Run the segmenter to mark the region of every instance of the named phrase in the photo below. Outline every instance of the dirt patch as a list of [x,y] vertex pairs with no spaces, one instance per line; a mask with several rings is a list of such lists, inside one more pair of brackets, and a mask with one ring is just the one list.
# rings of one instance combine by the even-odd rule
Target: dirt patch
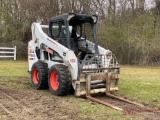
[[78,110],[77,112],[76,109],[74,111],[70,109],[69,103],[65,102],[57,97],[53,96],[52,97],[48,96],[43,96],[39,94],[35,93],[31,93],[30,91],[14,90],[14,89],[11,90],[4,87],[0,86],[0,107],[3,109],[0,109],[0,113],[2,113],[7,116],[9,116],[10,119],[13,119],[18,120],[16,119],[25,120],[31,119],[35,120],[40,119],[44,119],[51,120],[49,119],[62,120],[70,120],[68,119],[77,120],[88,120],[90,119],[86,118],[77,117]]
[[[43,119],[52,120],[92,120],[91,118],[97,119],[101,119],[106,120],[107,118],[110,119],[114,119],[116,120],[128,118],[131,119],[139,119],[135,117],[139,116],[147,120],[160,120],[160,113],[156,111],[160,110],[158,109],[147,107],[147,104],[144,108],[138,107],[133,105],[118,101],[114,99],[109,98],[104,95],[96,96],[97,98],[115,105],[118,106],[124,110],[122,113],[124,114],[122,117],[120,114],[117,114],[118,112],[111,109],[105,109],[104,110],[101,105],[98,110],[97,106],[94,102],[90,102],[85,99],[81,99],[76,103],[77,102],[72,102],[72,100],[67,101],[66,97],[58,97],[50,94],[49,90],[42,91],[38,91],[33,89],[30,83],[30,78],[28,77],[17,77],[19,78],[13,77],[8,78],[6,77],[0,77],[1,81],[0,82],[0,119],[13,119],[18,120],[16,119],[25,120],[31,119],[35,120],[39,119],[39,120]],[[75,105],[76,104],[80,104],[79,102],[83,103],[84,102],[89,104],[83,104],[82,108],[77,108],[81,106]],[[97,110],[100,111],[103,109],[105,112],[101,114],[96,114]],[[79,99],[72,96],[69,96],[69,100],[73,98],[77,99]],[[116,113],[110,113],[107,111],[112,111]],[[95,104],[95,109],[91,110],[94,106]],[[95,114],[91,112],[95,110]],[[82,113],[83,110],[83,115]],[[84,113],[87,112],[89,113]]]

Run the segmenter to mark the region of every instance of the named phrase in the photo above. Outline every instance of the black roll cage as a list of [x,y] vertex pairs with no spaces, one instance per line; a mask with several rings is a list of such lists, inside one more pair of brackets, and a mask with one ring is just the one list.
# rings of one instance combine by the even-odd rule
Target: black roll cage
[[[88,22],[90,23],[93,29],[94,39],[95,48],[96,54],[100,53],[98,51],[98,46],[96,32],[96,22],[97,24],[98,17],[95,15],[78,14],[75,13],[68,13],[54,17],[52,17],[49,23],[49,33],[48,33],[51,38],[53,38],[52,33],[52,25],[56,22],[60,21],[64,21],[64,25],[66,26],[65,28],[67,36],[67,42],[65,46],[70,49],[71,49],[70,42],[70,37],[69,28],[70,24],[72,26],[79,24],[82,24]],[[97,19],[95,22],[93,18],[93,17]],[[82,34],[82,30],[80,31],[81,33],[80,38]],[[73,17],[70,17],[71,16]]]

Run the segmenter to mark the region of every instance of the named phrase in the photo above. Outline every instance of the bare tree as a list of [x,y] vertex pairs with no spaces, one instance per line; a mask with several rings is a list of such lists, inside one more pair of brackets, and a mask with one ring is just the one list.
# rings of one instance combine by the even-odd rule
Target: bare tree
[[156,14],[159,15],[160,15],[160,1],[159,0],[155,0],[156,6]]
[[144,12],[145,0],[136,0],[136,6],[137,12],[143,13]]
[[108,10],[108,17],[111,22],[112,20],[112,23],[114,23],[116,12],[116,1],[114,0],[108,0],[108,5],[109,3]]
[[135,0],[129,0],[131,7],[133,15],[134,17],[135,13]]

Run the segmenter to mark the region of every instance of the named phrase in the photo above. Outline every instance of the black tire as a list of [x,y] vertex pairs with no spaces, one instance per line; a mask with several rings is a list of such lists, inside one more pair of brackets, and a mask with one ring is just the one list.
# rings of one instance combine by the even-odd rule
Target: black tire
[[46,63],[39,61],[35,63],[34,63],[32,67],[31,74],[31,82],[33,87],[38,90],[45,89],[49,88],[48,87],[48,65]]
[[71,82],[71,78],[70,73],[67,67],[61,64],[57,64],[57,65],[52,66],[49,71],[48,84],[50,90],[53,95],[62,96],[63,96],[67,95],[70,91]]

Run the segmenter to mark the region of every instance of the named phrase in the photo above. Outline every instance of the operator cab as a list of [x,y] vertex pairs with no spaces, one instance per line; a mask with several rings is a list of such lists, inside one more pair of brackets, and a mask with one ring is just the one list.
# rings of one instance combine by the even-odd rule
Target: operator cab
[[81,60],[83,60],[86,54],[98,54],[98,48],[96,34],[96,25],[98,17],[94,15],[87,15],[81,14],[70,13],[55,17],[52,18],[49,24],[49,36],[60,43],[64,46],[74,51],[75,55]]

